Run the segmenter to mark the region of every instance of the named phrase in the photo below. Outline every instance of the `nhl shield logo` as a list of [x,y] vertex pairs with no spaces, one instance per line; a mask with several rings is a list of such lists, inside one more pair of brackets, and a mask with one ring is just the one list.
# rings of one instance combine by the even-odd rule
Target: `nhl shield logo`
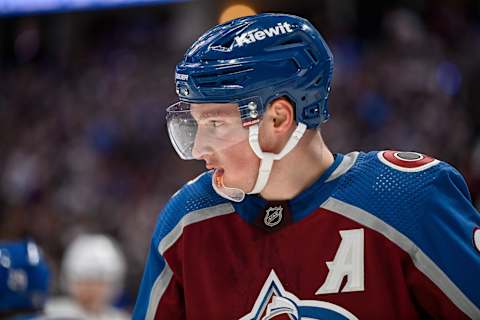
[[264,207],[259,210],[253,222],[254,225],[268,232],[273,232],[278,230],[290,224],[292,220],[291,213],[289,207],[288,201],[268,201]]
[[282,221],[283,215],[283,207],[281,206],[276,206],[274,207],[269,207],[266,211],[266,213],[264,217],[264,224],[269,227],[273,227],[277,225]]

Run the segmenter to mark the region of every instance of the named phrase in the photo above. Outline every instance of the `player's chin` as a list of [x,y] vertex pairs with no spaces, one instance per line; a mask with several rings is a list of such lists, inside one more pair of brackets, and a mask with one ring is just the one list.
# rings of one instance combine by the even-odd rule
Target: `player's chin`
[[246,192],[250,192],[253,189],[255,181],[245,173],[241,171],[229,172],[225,169],[224,176],[224,184],[229,187],[234,188],[240,189]]

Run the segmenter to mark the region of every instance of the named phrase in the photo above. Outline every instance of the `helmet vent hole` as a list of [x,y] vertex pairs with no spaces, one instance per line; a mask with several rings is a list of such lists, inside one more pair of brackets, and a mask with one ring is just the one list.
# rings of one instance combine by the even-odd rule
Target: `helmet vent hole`
[[306,99],[306,97],[304,96],[302,96],[301,101],[305,101]]
[[322,75],[321,77],[317,78],[317,79],[314,84],[316,86],[320,85],[323,79]]
[[318,62],[318,58],[316,56],[312,51],[310,48],[308,48],[305,50],[310,59],[316,64]]
[[244,81],[244,77],[236,79],[230,79],[222,80],[220,83],[220,85],[225,86],[233,86],[238,85]]
[[295,67],[297,71],[302,70],[302,68],[298,61],[295,59],[291,59],[293,63],[293,64]]

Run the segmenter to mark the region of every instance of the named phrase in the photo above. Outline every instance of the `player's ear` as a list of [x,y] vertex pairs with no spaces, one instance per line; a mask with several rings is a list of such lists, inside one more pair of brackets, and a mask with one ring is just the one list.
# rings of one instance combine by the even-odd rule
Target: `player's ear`
[[266,119],[269,121],[271,126],[276,133],[280,133],[289,132],[295,124],[294,107],[288,99],[284,98],[278,98],[271,103],[267,111],[266,110],[267,115]]

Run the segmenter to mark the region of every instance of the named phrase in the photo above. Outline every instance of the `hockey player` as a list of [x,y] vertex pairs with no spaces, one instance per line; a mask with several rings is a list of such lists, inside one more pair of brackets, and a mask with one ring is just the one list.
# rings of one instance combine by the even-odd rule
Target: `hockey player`
[[48,294],[50,272],[45,260],[36,244],[32,241],[19,241],[15,242],[0,242],[0,319],[12,320],[29,319],[42,319],[43,310]]
[[46,306],[46,314],[52,317],[62,318],[73,317],[77,319],[100,320],[126,320],[130,318],[128,314],[112,306],[112,302],[118,295],[122,288],[126,269],[126,265],[124,255],[114,240],[104,234],[81,234],[70,243],[65,252],[62,264],[62,274],[67,295],[63,297],[57,297],[50,299]]
[[420,153],[391,151],[332,154],[324,143],[319,128],[329,117],[327,105],[333,66],[332,54],[317,30],[308,21],[295,16],[280,14],[262,14],[238,19],[210,29],[191,46],[176,69],[176,87],[180,101],[167,109],[167,125],[171,141],[181,158],[203,160],[209,170],[185,186],[173,196],[160,215],[154,234],[134,312],[133,319],[480,319],[480,215],[472,205],[467,187],[461,175],[450,165]]

